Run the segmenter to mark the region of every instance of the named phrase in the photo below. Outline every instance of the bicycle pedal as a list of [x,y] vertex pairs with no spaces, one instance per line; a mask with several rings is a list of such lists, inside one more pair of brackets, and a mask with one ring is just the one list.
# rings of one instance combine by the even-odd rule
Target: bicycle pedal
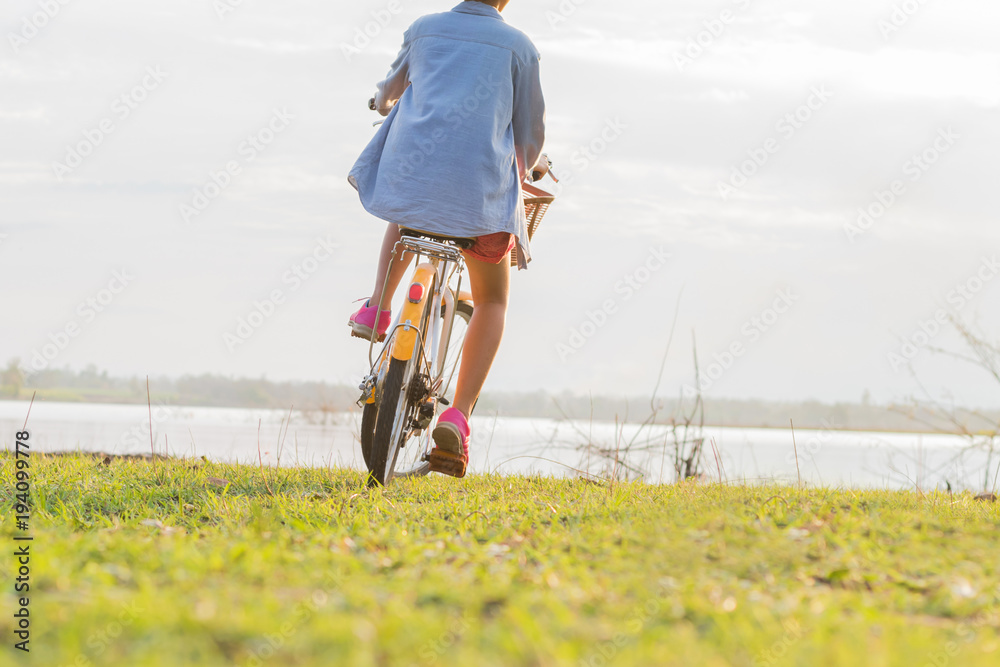
[[465,477],[467,468],[467,460],[461,455],[443,450],[439,448],[434,448],[428,456],[431,471],[459,478]]
[[[352,329],[351,332],[351,336],[354,337],[359,338],[366,341],[371,341],[370,336],[363,335],[358,333]],[[386,339],[386,334],[382,334],[377,338],[377,342],[382,342]]]

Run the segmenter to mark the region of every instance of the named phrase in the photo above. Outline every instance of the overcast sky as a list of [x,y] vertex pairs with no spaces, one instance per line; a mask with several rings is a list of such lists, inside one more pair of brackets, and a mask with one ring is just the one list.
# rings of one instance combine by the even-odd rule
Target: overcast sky
[[[1000,385],[927,351],[926,346],[956,346],[955,337],[926,323],[945,307],[1000,339],[1000,284],[997,180],[1000,149],[1000,6],[991,0],[924,3],[912,16],[892,9],[899,0],[602,2],[595,0],[513,0],[504,17],[531,36],[542,53],[548,113],[548,150],[565,182],[535,241],[531,268],[514,276],[508,332],[487,388],[642,394],[651,390],[679,296],[677,333],[663,380],[668,394],[694,384],[690,337],[694,330],[708,396],[857,401],[867,389],[877,401],[906,397],[919,387],[898,361],[908,352],[927,387],[977,405],[1000,405]],[[0,21],[0,361],[49,353],[56,367],[95,364],[115,374],[213,373],[355,383],[364,371],[366,346],[348,335],[346,319],[370,288],[383,223],[364,213],[345,176],[372,133],[366,102],[396,53],[404,29],[420,14],[451,9],[454,1],[266,2],[259,0],[80,0],[67,3],[5,0]],[[225,341],[275,289],[281,301],[246,342]]]

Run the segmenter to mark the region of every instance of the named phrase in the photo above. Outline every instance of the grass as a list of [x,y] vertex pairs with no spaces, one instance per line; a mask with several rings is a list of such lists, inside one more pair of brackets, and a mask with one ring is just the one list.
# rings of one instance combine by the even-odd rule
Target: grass
[[[31,664],[42,665],[594,665],[1000,665],[1000,506],[963,495],[685,484],[668,486],[474,475],[460,481],[434,476],[367,492],[357,471],[306,469],[265,470],[204,462],[114,460],[107,466],[88,456],[46,457],[33,457]],[[0,665],[29,664],[29,657],[12,648],[12,557],[2,566]],[[13,552],[12,457],[0,458],[3,551]]]

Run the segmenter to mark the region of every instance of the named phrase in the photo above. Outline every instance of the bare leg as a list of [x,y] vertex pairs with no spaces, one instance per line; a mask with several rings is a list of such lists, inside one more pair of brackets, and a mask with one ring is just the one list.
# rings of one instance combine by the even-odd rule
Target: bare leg
[[500,264],[490,264],[466,256],[474,307],[473,314],[466,333],[453,406],[468,418],[488,375],[502,339],[509,298],[510,263],[509,254]]
[[387,272],[395,245],[401,237],[398,225],[389,222],[381,247],[374,289],[369,302],[369,307],[378,307],[384,290],[387,294],[382,309],[389,309],[392,298],[412,259],[413,253],[404,253],[403,257],[394,262],[391,271],[386,280]]

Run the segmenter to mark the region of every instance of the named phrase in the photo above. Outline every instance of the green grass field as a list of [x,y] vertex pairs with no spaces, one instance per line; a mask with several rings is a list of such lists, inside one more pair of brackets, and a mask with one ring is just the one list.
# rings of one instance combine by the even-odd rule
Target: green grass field
[[685,484],[666,486],[478,475],[456,480],[434,476],[369,492],[359,472],[315,469],[272,470],[189,461],[100,461],[87,457],[32,457],[31,655],[14,650],[14,535],[14,459],[0,458],[4,512],[0,524],[4,550],[0,665],[124,665],[575,665],[999,665],[1000,652],[1000,506],[964,495]]

